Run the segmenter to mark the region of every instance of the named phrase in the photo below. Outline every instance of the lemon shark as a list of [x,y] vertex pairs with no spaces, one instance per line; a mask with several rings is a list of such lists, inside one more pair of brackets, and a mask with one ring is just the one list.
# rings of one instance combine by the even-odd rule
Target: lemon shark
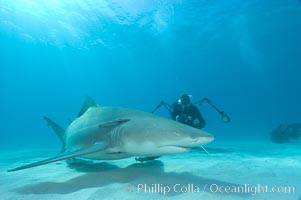
[[113,160],[137,156],[154,157],[170,154],[180,153],[189,151],[191,147],[196,147],[210,142],[214,139],[213,135],[207,133],[203,131],[180,123],[166,118],[142,111],[132,109],[116,107],[104,107],[97,105],[91,97],[87,97],[76,119],[70,123],[66,130],[50,119],[44,116],[44,118],[48,124],[54,131],[63,144],[61,152],[55,157],[30,164],[25,165],[9,170],[10,172],[38,166],[58,161],[76,158],[80,158],[100,160]]

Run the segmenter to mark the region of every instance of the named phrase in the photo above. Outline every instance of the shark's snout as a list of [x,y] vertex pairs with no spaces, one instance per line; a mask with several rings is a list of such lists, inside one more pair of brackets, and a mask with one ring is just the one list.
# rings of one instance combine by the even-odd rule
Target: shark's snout
[[206,144],[214,140],[214,136],[209,134],[208,135],[206,134],[207,135],[191,138],[186,138],[170,144],[167,144],[167,146],[171,145],[172,146],[184,147],[186,148],[195,147]]
[[199,137],[194,140],[194,144],[197,145],[207,144],[208,143],[214,140],[214,136],[212,135],[208,135],[200,137]]

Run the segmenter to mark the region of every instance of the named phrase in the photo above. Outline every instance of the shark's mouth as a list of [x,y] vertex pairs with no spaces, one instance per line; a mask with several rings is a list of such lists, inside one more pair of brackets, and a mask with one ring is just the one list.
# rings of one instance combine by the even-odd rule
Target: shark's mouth
[[172,146],[174,147],[185,150],[185,151],[189,151],[191,149],[189,147],[179,146]]
[[165,145],[167,146],[162,146],[159,148],[161,152],[164,152],[168,154],[171,153],[178,153],[190,151],[190,149],[191,148],[182,146],[170,145]]

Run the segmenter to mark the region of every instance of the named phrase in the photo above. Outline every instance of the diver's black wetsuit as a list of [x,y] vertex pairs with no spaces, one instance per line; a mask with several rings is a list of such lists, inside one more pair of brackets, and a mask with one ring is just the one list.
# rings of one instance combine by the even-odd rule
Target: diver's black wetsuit
[[[201,129],[206,125],[206,123],[198,108],[195,105],[191,104],[185,107],[181,104],[177,102],[175,102],[172,106],[172,111],[171,115],[172,119],[177,121],[188,125],[196,128]],[[198,123],[194,123],[196,119],[200,122]]]

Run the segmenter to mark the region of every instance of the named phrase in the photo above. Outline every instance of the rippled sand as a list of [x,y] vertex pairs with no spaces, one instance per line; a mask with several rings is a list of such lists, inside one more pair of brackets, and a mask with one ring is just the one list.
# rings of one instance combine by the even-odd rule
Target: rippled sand
[[33,162],[56,155],[57,150],[39,149],[13,150],[2,150],[0,162],[0,200],[28,200],[91,199],[195,199],[297,199],[301,198],[301,143],[280,145],[264,142],[250,142],[222,143],[214,142],[206,147],[210,154],[209,156],[201,149],[192,150],[191,152],[177,155],[164,156],[155,161],[144,163],[136,163],[134,158],[115,161],[101,162],[94,162],[87,161],[68,166],[65,161],[55,163],[15,172],[6,172],[6,170],[23,164]]

